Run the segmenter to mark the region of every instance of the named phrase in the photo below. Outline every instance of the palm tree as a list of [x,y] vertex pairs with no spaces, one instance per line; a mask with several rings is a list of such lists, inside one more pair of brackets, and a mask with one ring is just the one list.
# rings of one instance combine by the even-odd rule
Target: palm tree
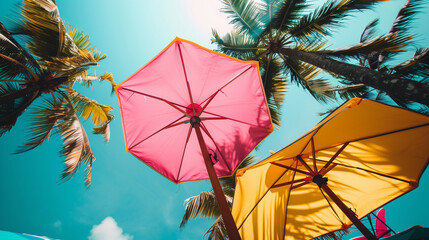
[[[400,63],[392,64],[392,60],[396,60],[401,58],[401,52],[390,52],[374,51],[370,53],[359,54],[357,58],[360,65],[376,71],[378,71],[415,81],[427,82],[429,75],[429,48],[417,48],[412,57]],[[387,95],[382,89],[375,89],[363,84],[354,84],[346,79],[342,79],[340,82],[345,86],[333,87],[327,91],[338,93],[339,97],[343,99],[348,99],[352,97],[364,97],[384,102],[388,104],[394,102],[398,105],[427,114],[429,113],[429,108],[424,105],[420,105],[403,101],[391,95]],[[386,35],[396,35],[411,36],[410,29],[412,29],[412,23],[416,15],[419,11],[422,1],[416,0],[407,0],[399,11],[389,31]],[[360,37],[360,44],[365,44],[371,39],[375,39],[379,20],[378,18],[370,22],[365,28]],[[321,114],[325,114],[332,111],[332,108],[326,112]],[[411,43],[415,44],[413,38]]]
[[[348,59],[375,52],[393,53],[402,51],[412,37],[394,33],[373,39],[361,44],[341,49],[329,50],[325,47],[326,43],[325,38],[331,35],[333,29],[339,27],[342,19],[352,13],[370,8],[376,3],[383,0],[352,0],[330,1],[315,9],[303,0],[263,0],[259,1],[237,0],[222,0],[223,4],[222,11],[228,14],[235,27],[234,31],[222,37],[214,30],[212,41],[217,44],[219,51],[243,59],[255,59],[261,61],[266,58],[268,67],[274,61],[281,61],[283,73],[288,74],[290,80],[304,87],[318,100],[325,101],[335,97],[327,80],[318,76],[323,71],[346,80],[353,84],[350,88],[363,85],[382,90],[388,95],[405,102],[416,102],[429,106],[429,84],[375,70],[349,63]],[[262,81],[266,84],[272,80],[265,77]]]
[[[417,48],[411,58],[392,66],[391,61],[398,58],[398,53],[389,53],[377,51],[367,54],[363,54],[359,56],[359,62],[361,66],[388,74],[415,81],[427,82],[429,75],[429,48]],[[412,21],[420,8],[422,2],[418,0],[411,1],[407,0],[399,11],[391,28],[386,35],[391,35],[395,34],[402,35],[411,35],[409,32],[412,25]],[[362,34],[360,40],[361,44],[367,42],[369,38],[374,38],[378,21],[380,21],[377,18],[367,25]],[[375,99],[382,100],[383,88],[378,91],[367,87],[365,92],[368,96],[371,91],[376,91]],[[393,96],[388,96],[397,104],[405,107],[409,104]],[[346,80],[344,83],[349,84]]]
[[[213,191],[203,191],[199,195],[193,196],[185,200],[185,212],[181,222],[180,227],[184,227],[190,219],[194,219],[198,217],[210,218],[214,218],[216,219],[212,226],[208,230],[205,234],[209,234],[208,239],[211,240],[222,240],[226,238],[227,232],[220,213],[215,196]],[[220,181],[226,198],[231,208],[232,204],[235,190],[235,171],[232,176],[221,178]],[[256,161],[255,157],[251,155],[245,158],[238,168],[243,168],[251,165],[255,163]]]
[[[55,0],[24,0],[21,10],[23,19],[11,33],[0,22],[0,136],[11,129],[19,118],[30,106],[32,111],[28,112],[32,119],[30,130],[32,135],[24,144],[19,147],[17,154],[33,149],[43,143],[53,133],[59,133],[63,142],[61,153],[65,158],[65,168],[62,175],[62,180],[68,180],[75,174],[79,166],[86,165],[86,184],[90,186],[92,165],[94,158],[87,135],[79,119],[90,119],[94,126],[93,133],[104,135],[107,142],[109,138],[109,124],[113,117],[110,113],[112,107],[100,104],[93,100],[77,92],[74,88],[74,84],[78,82],[90,87],[95,80],[107,80],[114,86],[112,74],[108,73],[101,76],[92,76],[87,72],[91,67],[97,66],[99,61],[106,57],[94,48],[89,41],[89,37],[70,26],[66,27],[59,15]],[[24,36],[18,42],[14,36]],[[25,46],[21,46],[20,42],[24,42]]]

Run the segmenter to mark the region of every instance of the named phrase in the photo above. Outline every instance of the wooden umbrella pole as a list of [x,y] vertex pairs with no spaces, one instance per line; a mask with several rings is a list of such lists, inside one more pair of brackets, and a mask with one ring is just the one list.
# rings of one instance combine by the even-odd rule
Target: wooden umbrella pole
[[198,121],[198,123],[193,123],[193,128],[195,129],[199,143],[204,159],[204,160],[210,180],[211,184],[213,188],[218,205],[225,225],[227,230],[229,239],[234,240],[239,240],[241,239],[234,221],[232,215],[221,186],[217,176],[214,169],[213,164],[209,156],[207,148],[200,129],[200,125]]
[[320,187],[335,203],[344,213],[352,222],[367,239],[372,240],[377,240],[376,235],[375,237],[373,233],[371,233],[369,229],[362,224],[362,223],[356,216],[352,210],[348,208],[328,186],[327,184],[322,184]]

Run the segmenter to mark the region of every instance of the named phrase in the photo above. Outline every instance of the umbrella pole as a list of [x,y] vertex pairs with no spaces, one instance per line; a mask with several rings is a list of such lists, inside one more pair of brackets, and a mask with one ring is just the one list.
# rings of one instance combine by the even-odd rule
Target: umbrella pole
[[320,187],[335,203],[344,213],[367,239],[372,240],[377,240],[377,238],[370,232],[368,228],[365,227],[362,223],[356,216],[353,211],[346,206],[338,197],[328,186],[327,184],[322,184]]
[[210,180],[211,184],[213,188],[218,205],[228,234],[229,239],[235,240],[239,240],[241,239],[234,221],[229,207],[222,189],[220,183],[216,174],[211,160],[209,156],[207,148],[200,129],[200,125],[199,122],[192,125],[196,132],[199,143],[204,159],[204,160]]

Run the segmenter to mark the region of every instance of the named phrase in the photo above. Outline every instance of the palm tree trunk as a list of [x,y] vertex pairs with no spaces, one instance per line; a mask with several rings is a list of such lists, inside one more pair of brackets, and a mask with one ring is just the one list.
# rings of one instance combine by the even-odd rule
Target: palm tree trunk
[[342,76],[346,78],[355,84],[364,84],[373,88],[384,91],[390,96],[405,101],[411,101],[420,103],[429,106],[429,85],[421,82],[405,79],[359,66],[324,57],[323,55],[307,52],[284,48],[282,48],[278,52],[291,59],[299,60],[308,63],[325,70]]

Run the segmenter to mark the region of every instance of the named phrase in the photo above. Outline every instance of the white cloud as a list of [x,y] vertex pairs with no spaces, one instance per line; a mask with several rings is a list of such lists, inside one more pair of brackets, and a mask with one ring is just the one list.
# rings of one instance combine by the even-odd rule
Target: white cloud
[[91,235],[87,238],[90,240],[132,240],[133,236],[128,235],[130,234],[124,234],[122,228],[119,227],[116,222],[113,218],[109,216],[104,219],[99,225],[94,225],[92,229],[91,230]]

